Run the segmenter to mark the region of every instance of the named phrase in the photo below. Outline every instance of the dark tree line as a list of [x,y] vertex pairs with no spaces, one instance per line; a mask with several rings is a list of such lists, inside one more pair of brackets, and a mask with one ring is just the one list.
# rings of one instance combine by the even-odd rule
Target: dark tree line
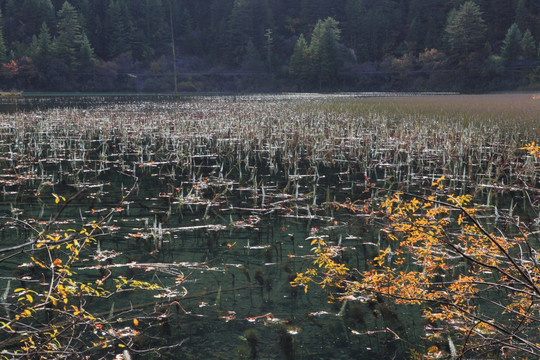
[[173,64],[179,73],[177,86],[179,90],[346,90],[485,90],[539,87],[540,2],[533,0],[256,0],[28,0],[0,0],[0,88],[29,90],[126,91],[174,91]]

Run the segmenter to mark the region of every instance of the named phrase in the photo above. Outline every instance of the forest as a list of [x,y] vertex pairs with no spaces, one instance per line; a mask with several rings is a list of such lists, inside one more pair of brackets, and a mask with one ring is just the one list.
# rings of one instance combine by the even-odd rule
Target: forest
[[294,91],[443,91],[482,92],[502,90],[534,90],[540,88],[540,2],[532,0],[303,0],[296,1],[274,0],[0,0],[0,91],[17,91],[125,92],[130,93]]

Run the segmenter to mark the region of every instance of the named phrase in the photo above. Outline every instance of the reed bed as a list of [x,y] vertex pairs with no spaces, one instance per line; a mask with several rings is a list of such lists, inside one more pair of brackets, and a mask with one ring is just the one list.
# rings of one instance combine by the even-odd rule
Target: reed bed
[[[184,102],[138,102],[94,107],[87,109],[68,108],[3,115],[0,119],[2,167],[11,171],[4,174],[4,184],[37,179],[56,181],[65,174],[77,183],[89,177],[90,168],[99,173],[111,165],[123,167],[124,171],[136,175],[138,168],[147,166],[171,169],[176,166],[175,173],[203,175],[199,167],[203,162],[217,175],[230,172],[251,178],[254,171],[265,173],[284,171],[286,176],[316,173],[323,166],[366,175],[377,180],[392,178],[395,182],[412,184],[423,179],[444,175],[473,184],[487,183],[512,184],[519,180],[524,167],[536,165],[518,148],[539,138],[538,114],[540,109],[540,101],[528,95],[488,96],[435,96],[386,98],[314,97],[299,101],[293,98],[234,98],[220,97]],[[61,165],[62,171],[52,175],[45,169],[47,164]],[[535,183],[538,178],[526,179]]]

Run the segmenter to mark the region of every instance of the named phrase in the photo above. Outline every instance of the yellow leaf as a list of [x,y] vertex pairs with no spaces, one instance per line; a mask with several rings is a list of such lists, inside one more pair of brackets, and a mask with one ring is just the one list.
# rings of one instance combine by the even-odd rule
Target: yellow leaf
[[38,265],[43,268],[46,268],[46,266],[41,262],[35,258],[33,257],[31,257],[32,261]]
[[26,294],[26,299],[27,299],[29,303],[33,303],[33,298],[30,294]]
[[445,178],[444,174],[443,176],[434,182],[433,181],[432,186],[440,186],[438,187],[442,186],[440,184]]
[[4,322],[0,322],[1,326],[2,325],[11,331],[13,331],[13,330],[10,325]]
[[57,300],[53,297],[52,296],[48,296],[47,299],[50,299],[54,306],[57,306]]

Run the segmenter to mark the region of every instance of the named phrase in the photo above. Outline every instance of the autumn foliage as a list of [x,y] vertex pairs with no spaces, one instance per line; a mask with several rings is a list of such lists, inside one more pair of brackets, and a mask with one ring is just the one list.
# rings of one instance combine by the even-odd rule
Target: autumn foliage
[[[348,268],[341,260],[341,249],[320,238],[311,239],[314,255],[313,266],[297,276],[291,285],[303,287],[307,293],[310,284],[317,284],[329,290],[331,301],[375,303],[385,301],[393,306],[410,305],[420,307],[424,320],[425,343],[417,349],[411,349],[411,353],[426,359],[466,357],[484,355],[520,356],[536,358],[540,355],[540,345],[538,334],[540,327],[540,258],[538,254],[537,211],[538,189],[528,189],[531,211],[537,219],[529,224],[511,213],[496,215],[497,227],[482,220],[493,208],[473,204],[473,195],[446,194],[444,176],[433,183],[431,194],[426,197],[394,191],[367,214],[384,224],[382,231],[386,236],[387,246],[379,244],[379,252],[370,260],[366,269]],[[538,149],[534,143],[523,148],[533,155],[537,155]]]
[[[59,207],[58,214],[39,231],[23,220],[12,223],[31,228],[36,232],[28,242],[9,248],[0,249],[0,253],[14,256],[22,250],[28,261],[20,265],[20,269],[29,269],[28,274],[20,278],[21,287],[11,290],[11,280],[2,296],[4,312],[0,317],[0,359],[75,359],[104,358],[129,359],[132,354],[145,354],[152,351],[159,352],[159,348],[141,345],[144,332],[161,324],[171,309],[165,305],[160,311],[152,307],[162,300],[183,295],[185,290],[180,284],[180,280],[168,287],[164,285],[119,275],[117,269],[138,269],[171,275],[183,276],[175,264],[149,266],[144,264],[128,263],[113,264],[111,260],[120,253],[109,250],[101,250],[98,239],[108,234],[106,225],[119,210],[115,207],[97,220],[89,222],[79,229],[62,229],[54,223],[67,206],[85,190],[68,199],[63,196],[52,193],[53,202]],[[96,311],[96,302],[113,305],[108,310]],[[115,301],[124,305],[126,300],[130,301],[127,308],[115,308]],[[180,341],[165,348],[172,348],[182,345]],[[153,300],[145,305],[139,302],[144,299]],[[136,300],[130,297],[137,292]],[[140,321],[139,317],[144,317],[146,321]],[[1,259],[6,261],[9,255]]]

